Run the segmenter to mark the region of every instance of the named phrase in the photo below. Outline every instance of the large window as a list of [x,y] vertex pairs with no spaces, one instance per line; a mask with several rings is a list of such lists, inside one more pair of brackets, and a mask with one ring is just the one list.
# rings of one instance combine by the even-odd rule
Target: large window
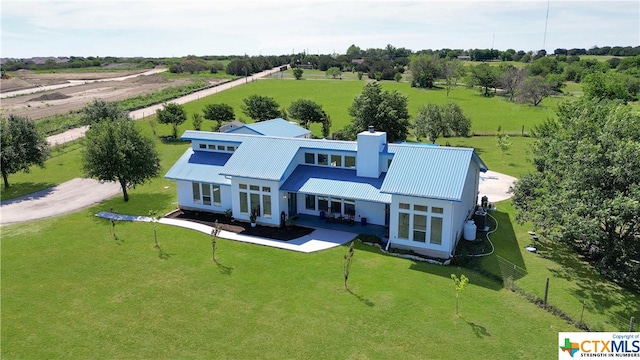
[[398,237],[402,239],[409,239],[409,214],[407,213],[399,213],[398,226]]
[[328,165],[328,155],[326,154],[317,154],[317,160],[318,160],[317,164],[320,165]]
[[427,215],[422,215],[414,214],[413,219],[413,241],[420,242],[425,242],[426,237],[427,221]]
[[239,193],[240,199],[240,212],[243,213],[248,213],[248,193],[246,192],[241,192]]
[[342,212],[342,206],[341,199],[331,199],[331,212],[335,214],[341,214]]
[[213,201],[215,206],[221,206],[221,189],[219,185],[213,185]]
[[262,195],[263,201],[263,216],[269,218],[271,218],[271,196],[269,195],[264,194]]
[[208,184],[202,184],[203,204],[204,205],[211,205],[211,186]]
[[256,209],[258,214],[262,213],[261,212],[260,207],[260,194],[256,193],[250,193],[251,210]]
[[355,202],[354,200],[346,199],[344,201],[344,213],[347,215],[355,216]]
[[430,241],[431,244],[437,245],[441,245],[442,243],[442,235],[443,219],[438,217],[431,217]]
[[193,199],[193,203],[198,204],[200,204],[201,200],[200,191],[200,183],[194,182],[192,184]]
[[328,210],[328,199],[327,197],[319,196],[318,199],[318,210],[327,212]]
[[316,210],[315,197],[314,195],[305,195],[305,207],[307,210],[311,210],[315,211]]

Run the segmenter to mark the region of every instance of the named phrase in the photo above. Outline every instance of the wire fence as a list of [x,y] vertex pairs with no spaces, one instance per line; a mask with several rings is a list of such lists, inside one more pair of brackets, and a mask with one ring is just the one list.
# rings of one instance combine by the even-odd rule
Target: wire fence
[[557,306],[557,304],[551,304],[547,301],[549,293],[549,278],[545,286],[545,292],[544,299],[526,291],[517,285],[516,281],[527,275],[527,271],[520,267],[497,255],[501,278],[505,287],[521,295],[531,302],[537,305],[555,315],[560,317],[579,328],[588,331],[620,331],[629,332],[640,331],[635,323],[636,319],[633,315],[623,316],[586,299],[582,299],[580,310],[567,311]]

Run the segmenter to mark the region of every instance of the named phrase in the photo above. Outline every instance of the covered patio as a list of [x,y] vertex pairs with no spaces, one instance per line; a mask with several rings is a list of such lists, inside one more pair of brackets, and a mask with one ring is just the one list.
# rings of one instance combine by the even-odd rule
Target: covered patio
[[321,218],[318,216],[302,214],[298,214],[293,217],[294,224],[308,227],[333,230],[358,234],[362,234],[373,235],[378,237],[385,241],[388,241],[388,230],[383,226],[370,224],[362,225],[362,223],[357,221],[349,222],[330,221],[326,218]]

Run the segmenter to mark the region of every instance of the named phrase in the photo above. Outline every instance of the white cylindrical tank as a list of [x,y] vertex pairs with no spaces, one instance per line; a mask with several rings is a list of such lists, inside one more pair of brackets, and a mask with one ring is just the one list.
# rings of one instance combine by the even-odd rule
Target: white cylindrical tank
[[463,236],[465,240],[470,241],[474,241],[476,238],[476,233],[477,227],[474,222],[473,220],[467,220],[464,226]]

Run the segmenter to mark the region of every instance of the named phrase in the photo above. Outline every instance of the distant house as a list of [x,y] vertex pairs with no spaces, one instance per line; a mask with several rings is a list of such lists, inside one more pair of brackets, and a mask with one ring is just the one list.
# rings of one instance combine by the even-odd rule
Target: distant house
[[290,122],[281,118],[277,118],[275,119],[269,120],[248,124],[243,124],[224,131],[220,127],[220,132],[240,134],[262,135],[265,136],[281,136],[295,138],[311,138],[311,131],[308,130],[301,127],[295,123]]
[[469,61],[472,59],[470,58],[472,57],[468,56],[461,55],[456,57],[458,60]]
[[359,58],[357,59],[352,59],[351,62],[357,64],[363,64],[365,60],[366,59]]
[[471,216],[477,202],[479,179],[479,173],[488,169],[473,149],[412,144],[388,144],[386,133],[370,129],[359,134],[356,141],[337,141],[247,134],[186,131],[182,138],[191,141],[192,145],[164,177],[177,182],[179,208],[223,213],[229,208],[236,219],[247,221],[253,208],[258,212],[258,224],[279,226],[283,220],[302,214],[308,216],[348,218],[366,224],[386,226],[389,230],[388,247],[409,249],[427,255],[444,259],[452,257],[456,245],[463,233],[465,221]]

